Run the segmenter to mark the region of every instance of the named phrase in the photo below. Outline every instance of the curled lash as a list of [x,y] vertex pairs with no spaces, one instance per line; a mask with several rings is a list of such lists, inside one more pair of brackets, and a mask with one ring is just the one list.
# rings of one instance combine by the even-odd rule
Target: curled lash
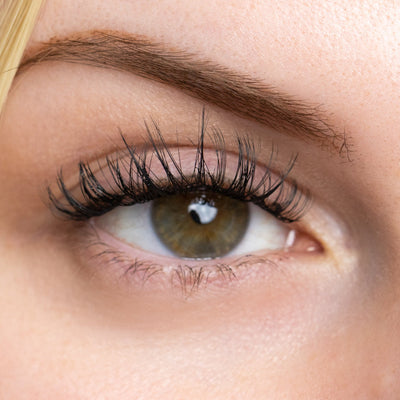
[[[69,219],[81,221],[104,214],[119,206],[129,206],[150,201],[160,197],[199,191],[203,191],[215,193],[242,201],[251,202],[270,213],[283,222],[293,222],[299,220],[310,204],[310,196],[308,192],[300,190],[295,182],[287,183],[288,176],[296,163],[297,155],[292,156],[285,170],[278,176],[274,178],[271,169],[275,154],[273,147],[265,171],[260,179],[255,179],[257,164],[256,148],[252,139],[247,136],[236,136],[238,158],[233,178],[227,177],[227,152],[223,135],[219,129],[213,128],[209,133],[206,128],[205,112],[203,110],[200,126],[195,158],[192,173],[184,174],[179,154],[175,157],[165,141],[157,124],[153,120],[153,126],[146,125],[148,140],[147,146],[139,149],[128,144],[124,136],[120,133],[127,152],[123,157],[106,158],[106,166],[110,172],[109,179],[105,185],[101,183],[89,164],[84,162],[79,162],[79,174],[80,200],[66,186],[61,169],[57,178],[57,186],[62,196],[62,200],[58,199],[49,186],[48,195],[54,209]],[[213,171],[208,167],[205,157],[205,142],[206,137],[211,139],[217,162]],[[157,177],[152,171],[150,165],[154,156],[163,169],[163,177]]]

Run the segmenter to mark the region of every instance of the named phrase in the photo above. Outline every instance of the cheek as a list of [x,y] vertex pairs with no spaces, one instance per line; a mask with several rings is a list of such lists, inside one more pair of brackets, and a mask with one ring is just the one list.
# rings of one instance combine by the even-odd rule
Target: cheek
[[391,399],[390,394],[400,390],[396,378],[399,369],[400,351],[396,322],[400,320],[400,314],[395,302],[395,294],[375,281],[373,286],[367,270],[359,268],[342,270],[335,273],[325,265],[300,265],[295,263],[273,270],[262,284],[254,286],[254,280],[226,296],[188,301],[151,301],[145,297],[131,297],[87,277],[76,267],[69,246],[52,236],[47,236],[25,244],[26,253],[14,252],[12,259],[4,260],[0,293],[6,307],[0,311],[4,327],[0,332],[2,353],[0,364],[0,386],[11,399],[22,399],[21,390],[37,398],[81,399],[142,397],[154,399],[199,398],[266,399],[266,393],[273,393],[272,399],[296,398]]

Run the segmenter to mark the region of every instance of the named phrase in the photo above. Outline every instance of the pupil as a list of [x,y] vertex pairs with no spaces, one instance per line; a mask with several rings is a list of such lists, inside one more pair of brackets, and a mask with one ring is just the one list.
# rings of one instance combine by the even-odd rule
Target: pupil
[[188,207],[189,214],[195,223],[202,225],[211,223],[216,217],[218,213],[218,209],[212,205],[208,202],[206,202],[202,199],[193,201]]

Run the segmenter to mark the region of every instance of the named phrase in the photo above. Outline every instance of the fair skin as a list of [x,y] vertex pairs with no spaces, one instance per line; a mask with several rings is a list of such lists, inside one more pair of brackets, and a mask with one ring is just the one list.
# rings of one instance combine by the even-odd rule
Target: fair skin
[[[44,42],[95,30],[112,31],[143,38],[163,45],[166,49],[181,50],[249,77],[303,102],[320,108],[339,137],[332,149],[242,116],[168,85],[125,72],[62,61],[45,61],[22,71],[15,80],[0,120],[0,268],[0,397],[15,399],[348,399],[396,399],[400,392],[400,269],[399,150],[400,102],[399,72],[400,6],[388,1],[291,1],[222,0],[217,2],[117,0],[47,0],[27,49],[28,57]],[[68,181],[80,160],[96,160],[120,147],[119,128],[130,143],[139,143],[143,135],[143,120],[156,119],[170,143],[185,132],[192,141],[197,137],[201,108],[206,107],[209,124],[219,126],[230,146],[233,131],[245,132],[261,143],[261,156],[273,141],[279,148],[278,168],[284,169],[291,154],[299,154],[292,178],[312,193],[313,205],[295,229],[308,232],[313,243],[318,243],[324,250],[303,254],[275,255],[277,269],[265,262],[257,271],[262,276],[238,277],[238,282],[204,285],[191,295],[182,295],[181,288],[159,286],[155,280],[140,288],[135,280],[121,281],[112,278],[112,265],[93,266],[81,240],[83,224],[56,218],[48,206],[46,186],[54,184],[58,170],[63,167]],[[345,131],[346,145],[339,153]]]

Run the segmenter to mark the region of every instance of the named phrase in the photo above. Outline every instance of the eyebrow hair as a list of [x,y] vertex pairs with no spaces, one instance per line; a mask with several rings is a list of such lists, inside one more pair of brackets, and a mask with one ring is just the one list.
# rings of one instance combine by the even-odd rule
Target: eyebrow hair
[[37,50],[30,51],[20,64],[18,74],[29,66],[46,61],[61,61],[111,69],[128,72],[175,87],[192,96],[231,112],[235,115],[256,121],[277,130],[309,142],[315,142],[326,150],[333,150],[341,156],[349,157],[348,139],[345,132],[336,131],[328,121],[328,116],[322,110],[320,105],[313,105],[295,98],[277,90],[273,86],[269,86],[260,81],[234,71],[230,69],[182,50],[166,49],[166,46],[150,41],[145,38],[109,31],[92,31],[79,33],[66,38],[54,39],[40,45]]

